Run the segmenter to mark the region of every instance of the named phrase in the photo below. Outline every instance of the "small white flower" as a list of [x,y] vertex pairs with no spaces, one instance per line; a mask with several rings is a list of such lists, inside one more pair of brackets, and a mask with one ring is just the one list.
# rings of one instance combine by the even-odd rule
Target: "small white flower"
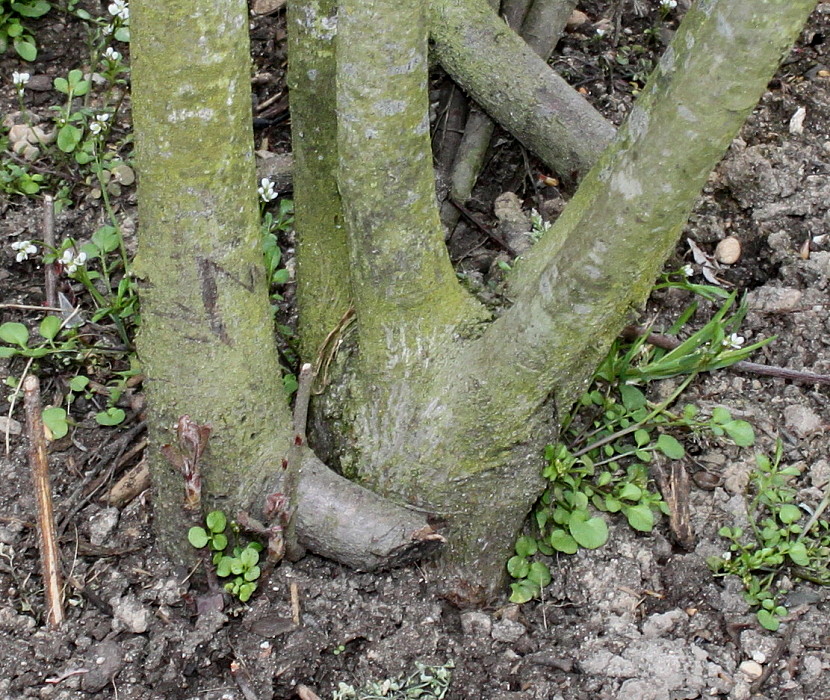
[[109,46],[105,51],[103,55],[105,59],[114,62],[120,61],[122,57],[121,53]]
[[601,27],[596,29],[596,33],[599,37],[603,37],[607,34],[607,30]]
[[721,558],[725,561],[730,561],[732,557],[732,553],[728,551],[724,552]]
[[74,250],[70,248],[64,251],[60,259],[60,261],[65,268],[67,275],[71,275],[75,273],[78,267],[82,267],[87,259],[87,254],[84,252],[74,253]]
[[669,10],[674,9],[678,6],[676,0],[660,0],[660,5],[662,10]]
[[694,276],[695,272],[693,265],[689,264],[685,264],[681,269],[682,274],[687,277]]
[[533,232],[539,233],[543,233],[551,228],[551,223],[544,220],[537,210],[534,207],[530,212],[530,219]]
[[260,186],[258,188],[258,192],[261,200],[267,203],[277,198],[278,192],[275,190],[273,182],[268,178],[262,178]]
[[12,75],[12,80],[15,86],[22,92],[23,88],[29,81],[31,76],[28,72],[20,72],[14,71]]
[[21,241],[18,241],[11,244],[12,249],[18,251],[15,258],[17,262],[21,262],[27,260],[30,255],[35,255],[38,251],[37,247],[29,240],[25,240]]
[[126,0],[113,0],[115,1],[108,6],[108,10],[111,15],[116,16],[125,21],[129,19],[129,8]]
[[742,347],[745,342],[745,338],[736,333],[732,333],[726,341],[727,346],[733,349],[738,349]]
[[94,134],[99,134],[104,128],[112,115],[105,113],[101,114],[95,115],[94,121],[91,122],[89,126],[90,131]]

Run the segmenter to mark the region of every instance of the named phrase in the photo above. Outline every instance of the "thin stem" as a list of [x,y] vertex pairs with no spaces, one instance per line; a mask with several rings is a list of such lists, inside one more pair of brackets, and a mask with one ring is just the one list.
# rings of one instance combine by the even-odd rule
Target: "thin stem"
[[632,433],[639,429],[665,410],[669,405],[675,401],[697,375],[697,371],[687,377],[672,394],[654,408],[647,416],[640,421],[626,428],[611,434],[589,445],[574,453],[573,457],[577,458],[593,450],[603,446],[619,438]]

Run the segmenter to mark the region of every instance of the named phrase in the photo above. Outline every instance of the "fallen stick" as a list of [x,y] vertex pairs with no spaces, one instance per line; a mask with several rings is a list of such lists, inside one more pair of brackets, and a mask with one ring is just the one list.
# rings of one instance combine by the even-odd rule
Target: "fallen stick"
[[[54,199],[51,195],[45,194],[43,202],[43,237],[44,245],[50,249],[55,251]],[[57,286],[57,271],[55,263],[49,263],[44,266],[45,284],[45,299],[47,307],[58,307]]]
[[50,483],[45,433],[41,415],[39,381],[35,375],[28,375],[23,383],[24,403],[29,441],[29,462],[32,473],[37,506],[37,518],[39,537],[39,546],[48,624],[52,627],[58,627],[64,619],[62,600],[62,588]]

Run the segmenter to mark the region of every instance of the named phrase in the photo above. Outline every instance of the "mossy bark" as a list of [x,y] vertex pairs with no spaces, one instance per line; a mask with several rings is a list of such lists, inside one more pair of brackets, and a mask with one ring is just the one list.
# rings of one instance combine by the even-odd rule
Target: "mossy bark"
[[583,97],[560,77],[515,33],[482,0],[429,0],[430,32],[436,55],[444,68],[489,115],[564,179],[571,182],[580,180],[613,137],[614,129]]
[[335,0],[297,0],[289,3],[287,17],[290,60],[288,78],[292,125],[292,148],[295,160],[294,179],[295,226],[297,237],[297,294],[301,356],[305,361],[314,362],[324,340],[348,310],[351,302],[350,270],[347,238],[337,181],[337,134],[335,68],[335,41],[337,25]]
[[[554,229],[518,264],[510,286],[514,305],[475,339],[457,338],[437,355],[420,357],[429,370],[413,381],[373,385],[356,396],[344,418],[357,445],[344,461],[361,480],[388,496],[406,501],[445,520],[448,548],[442,560],[444,579],[460,595],[492,592],[511,540],[540,489],[539,457],[543,444],[556,438],[559,415],[578,397],[618,331],[646,298],[655,277],[677,239],[702,185],[764,90],[786,48],[794,41],[814,2],[710,0],[693,7],[616,140],[590,172]],[[384,200],[353,187],[350,194],[383,215]],[[397,322],[406,323],[406,306],[397,302]],[[361,181],[372,190],[380,186],[375,178]]]
[[421,375],[433,356],[464,326],[482,319],[485,315],[479,304],[461,287],[452,268],[437,212],[435,186],[429,138],[426,14],[422,0],[345,0],[340,3],[337,50],[337,85],[339,184],[347,220],[353,300],[357,309],[361,372],[372,385],[392,386],[403,380],[412,381]]
[[204,489],[208,502],[233,514],[241,507],[261,506],[265,485],[288,444],[290,417],[281,383],[262,258],[252,139],[247,9],[243,0],[212,2],[189,0],[172,5],[139,0],[131,4],[134,36],[132,83],[139,189],[140,250],[133,267],[141,290],[142,326],[137,342],[149,401],[156,524],[161,540],[171,550],[181,552],[187,537],[181,514],[183,480],[158,453],[159,444],[176,443],[173,427],[181,415],[189,415],[194,422],[211,425],[213,431],[203,463]]

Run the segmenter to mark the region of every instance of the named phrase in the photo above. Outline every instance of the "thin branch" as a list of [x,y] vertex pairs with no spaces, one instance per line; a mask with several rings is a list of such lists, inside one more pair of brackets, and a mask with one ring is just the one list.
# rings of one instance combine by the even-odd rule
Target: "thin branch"
[[[54,198],[48,194],[44,196],[43,207],[43,241],[45,246],[51,250],[55,250],[54,208]],[[58,307],[57,288],[57,272],[55,263],[49,263],[44,266],[45,284],[45,301],[47,307]]]
[[[745,361],[738,361],[728,367],[740,371],[765,376],[787,379],[804,383],[830,384],[830,375],[816,373]],[[662,349],[672,350],[680,345],[680,341],[666,335],[648,332],[646,328],[635,326],[627,326],[623,331],[622,336],[628,339],[646,336],[646,342]]]

